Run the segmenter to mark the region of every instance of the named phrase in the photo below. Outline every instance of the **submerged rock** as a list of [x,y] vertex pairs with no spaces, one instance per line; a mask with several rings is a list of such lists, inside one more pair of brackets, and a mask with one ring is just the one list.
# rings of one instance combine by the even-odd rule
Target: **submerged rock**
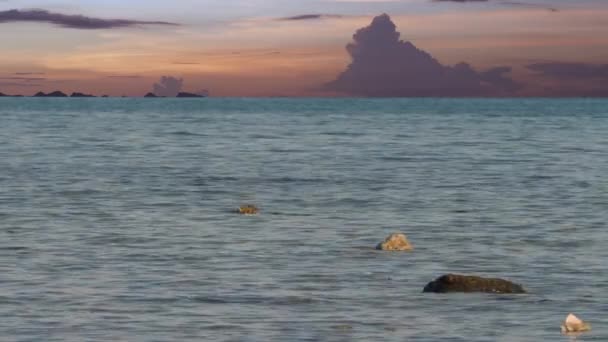
[[561,326],[561,330],[563,334],[572,333],[583,332],[591,330],[591,325],[588,323],[583,321],[574,315],[575,314],[570,313],[564,321]]
[[413,247],[407,238],[405,234],[399,233],[393,233],[386,238],[383,242],[379,243],[376,247],[377,250],[394,251],[412,251]]
[[252,205],[244,205],[240,207],[239,206],[238,212],[239,214],[248,215],[255,215],[259,213],[259,209],[256,206]]
[[522,286],[500,278],[486,278],[475,276],[469,276],[453,274],[448,274],[439,277],[425,286],[423,292],[445,293],[454,292],[474,292],[497,293],[512,293],[517,294],[526,293]]

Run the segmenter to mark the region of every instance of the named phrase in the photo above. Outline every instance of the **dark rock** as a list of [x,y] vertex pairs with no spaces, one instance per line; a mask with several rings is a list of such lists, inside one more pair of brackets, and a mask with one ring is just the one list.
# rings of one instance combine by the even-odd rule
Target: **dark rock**
[[38,92],[34,95],[32,96],[37,97],[46,97],[47,95],[43,92],[40,91]]
[[148,93],[143,97],[148,98],[154,98],[159,97],[153,93],[150,92]]
[[468,276],[452,274],[446,274],[427,284],[424,288],[423,292],[445,293],[454,292],[475,292],[498,293],[514,293],[516,294],[525,293],[525,291],[521,285],[515,284],[509,281],[498,278],[484,278],[476,276]]
[[181,98],[199,98],[206,97],[202,95],[185,92],[179,92],[176,97]]
[[110,96],[106,95],[103,95],[102,98],[107,98]]
[[0,92],[0,97],[4,97],[9,95],[6,95]]
[[95,97],[94,95],[79,93],[81,92],[74,92],[69,96],[72,97]]

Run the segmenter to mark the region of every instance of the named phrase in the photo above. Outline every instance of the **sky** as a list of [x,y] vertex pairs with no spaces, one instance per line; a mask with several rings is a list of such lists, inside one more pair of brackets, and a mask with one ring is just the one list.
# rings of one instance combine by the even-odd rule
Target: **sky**
[[57,90],[115,96],[142,96],[148,92],[161,92],[168,97],[179,91],[198,93],[208,90],[212,96],[549,96],[608,96],[608,0],[173,0],[120,0],[0,0],[0,93],[26,95]]

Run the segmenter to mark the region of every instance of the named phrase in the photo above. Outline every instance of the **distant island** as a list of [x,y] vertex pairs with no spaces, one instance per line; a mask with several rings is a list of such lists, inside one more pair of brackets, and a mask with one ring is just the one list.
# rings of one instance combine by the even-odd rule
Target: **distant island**
[[[97,96],[80,92],[73,92],[69,96],[65,93],[61,91],[54,91],[49,93],[45,93],[40,91],[31,96],[17,95],[10,95],[0,92],[0,97],[36,97],[59,98],[96,98]],[[207,92],[203,94],[199,94],[187,92],[179,92],[174,98],[204,98],[209,96]],[[143,98],[165,98],[165,96],[158,96],[150,91],[149,93],[145,94]],[[108,98],[111,96],[103,95],[102,98]],[[122,98],[128,97],[123,95]]]
[[96,97],[96,96],[88,94],[86,94],[78,92],[75,92],[71,94],[70,97],[83,97],[85,98]]
[[0,97],[25,97],[22,95],[8,95],[0,92]]
[[[203,95],[186,92],[180,92],[175,96],[178,98],[201,98],[208,97],[208,95]],[[155,94],[151,92],[149,92],[143,97],[148,98],[164,98],[164,96],[158,96]]]
[[205,97],[207,96],[192,93],[184,92],[179,92],[176,97],[181,98],[200,98]]
[[[39,92],[32,96],[35,97],[67,97],[69,96],[68,95],[60,91],[55,91],[47,94],[43,92]],[[86,94],[78,92],[73,92],[69,97],[96,97],[96,96],[88,94]]]
[[60,91],[56,91],[46,94],[44,92],[40,92],[36,93],[33,97],[66,97],[68,96],[64,93]]

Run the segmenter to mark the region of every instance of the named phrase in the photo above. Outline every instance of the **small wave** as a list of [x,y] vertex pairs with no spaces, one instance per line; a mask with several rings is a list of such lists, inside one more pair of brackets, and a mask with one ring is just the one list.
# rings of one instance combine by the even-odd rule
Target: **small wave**
[[329,183],[336,184],[343,184],[345,181],[333,180],[326,178],[321,178],[293,177],[289,176],[262,178],[264,177],[244,177],[222,176],[209,176],[207,177],[198,177],[193,180],[193,185],[198,186],[206,186],[229,182],[241,182],[249,184],[269,183],[274,184],[304,183],[315,184],[325,184]]
[[269,178],[265,179],[266,182],[275,183],[326,183],[330,180],[322,178],[308,178],[290,177],[286,176],[288,177],[283,177]]
[[454,209],[450,211],[451,213],[458,214],[466,214],[471,212],[471,210],[465,209]]
[[183,136],[207,136],[203,134],[202,134],[185,131],[177,131],[173,132],[169,132],[170,135]]
[[261,296],[228,296],[224,297],[206,296],[200,296],[196,297],[193,297],[192,300],[200,303],[211,304],[250,304],[273,305],[279,306],[288,305],[293,305],[316,304],[323,302],[323,300],[310,297],[300,296],[269,297]]
[[274,148],[267,150],[272,153],[304,153],[308,152],[308,151],[300,149],[288,149]]
[[93,189],[82,189],[78,190],[69,190],[59,191],[57,194],[60,196],[72,197],[83,196],[88,196],[102,194],[103,192],[104,191]]
[[272,140],[281,139],[281,137],[279,136],[268,135],[258,134],[253,134],[248,137],[248,138],[253,139],[265,139]]
[[116,245],[128,247],[147,246],[152,242],[156,242],[160,239],[157,238],[130,236],[118,234],[109,234],[111,235],[106,235],[90,237],[86,237],[81,240],[86,243],[94,245]]
[[378,158],[382,161],[388,161],[409,162],[444,162],[447,160],[443,158],[423,157],[418,157],[398,156],[383,156]]
[[291,212],[281,212],[274,211],[266,213],[267,215],[280,216],[299,217],[308,217],[316,215],[311,213]]
[[6,246],[4,247],[0,247],[0,251],[25,251],[29,250],[29,248],[24,246]]
[[334,136],[354,137],[360,137],[365,135],[364,133],[350,132],[342,132],[330,131],[328,132],[324,132],[320,133],[321,135]]
[[207,176],[205,177],[198,177],[194,179],[193,184],[193,185],[198,186],[206,186],[211,184],[215,184],[223,182],[234,182],[244,180],[241,178],[239,178],[231,176]]
[[219,330],[223,331],[225,330],[229,331],[233,331],[236,329],[238,329],[242,328],[242,327],[238,325],[220,324],[215,324],[211,325],[206,325],[205,324],[204,329],[209,330]]

